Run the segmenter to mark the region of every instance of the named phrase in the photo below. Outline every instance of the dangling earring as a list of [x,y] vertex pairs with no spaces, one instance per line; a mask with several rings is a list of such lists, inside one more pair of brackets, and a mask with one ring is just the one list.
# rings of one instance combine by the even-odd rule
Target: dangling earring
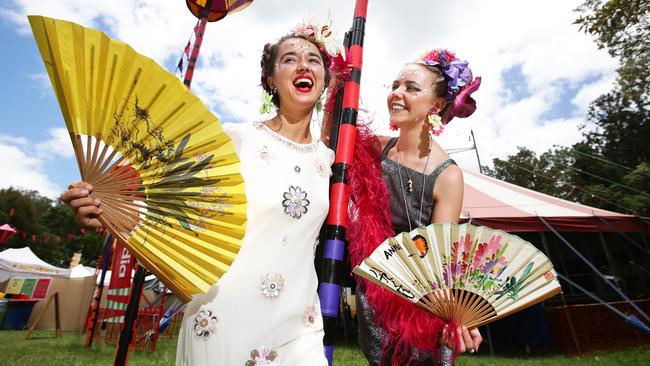
[[316,103],[315,108],[317,112],[318,113],[320,113],[322,111],[323,107],[323,98],[324,92],[325,90],[323,89],[319,98]]
[[265,91],[263,91],[261,97],[262,101],[262,105],[261,105],[259,110],[260,114],[266,114],[271,112],[274,106],[274,104],[272,100],[274,96],[277,92],[277,88],[272,88],[270,93]]
[[444,129],[444,124],[443,126],[442,120],[437,110],[432,110],[427,117],[427,126],[431,139],[433,135],[438,136],[442,133]]

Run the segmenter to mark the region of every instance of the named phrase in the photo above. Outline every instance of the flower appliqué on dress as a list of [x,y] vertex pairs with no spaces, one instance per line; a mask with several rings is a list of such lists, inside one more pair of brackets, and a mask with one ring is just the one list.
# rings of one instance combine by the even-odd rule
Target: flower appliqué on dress
[[215,333],[217,328],[217,318],[212,309],[204,307],[201,307],[198,313],[194,317],[194,326],[193,328],[196,335],[204,339],[206,339],[211,335]]
[[316,170],[319,176],[323,178],[327,178],[327,177],[331,176],[332,173],[330,167],[322,161],[320,160],[322,159],[317,159],[315,163]]
[[261,289],[263,295],[270,299],[278,297],[284,286],[284,279],[281,274],[277,274],[273,275],[269,273],[263,279]]
[[262,163],[268,166],[270,163],[275,157],[276,156],[272,153],[267,145],[263,145],[257,148],[257,150],[258,156],[261,162]]
[[258,349],[251,351],[250,356],[250,360],[246,361],[245,366],[280,366],[280,363],[275,360],[277,356],[277,352],[271,349],[264,346],[262,346]]
[[307,198],[307,192],[302,190],[299,186],[290,186],[287,192],[284,192],[283,197],[282,205],[284,208],[284,213],[291,216],[292,218],[299,219],[308,212],[307,206],[311,203]]
[[310,304],[304,312],[303,321],[304,326],[307,327],[311,327],[315,325],[317,317],[318,317],[318,313],[315,306]]

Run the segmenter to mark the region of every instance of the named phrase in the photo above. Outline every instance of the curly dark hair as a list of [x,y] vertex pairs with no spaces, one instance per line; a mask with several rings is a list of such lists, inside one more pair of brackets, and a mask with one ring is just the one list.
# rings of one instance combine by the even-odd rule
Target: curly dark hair
[[324,65],[325,75],[325,88],[327,88],[331,80],[331,72],[329,68],[329,56],[321,50],[320,45],[314,41],[301,35],[288,34],[279,39],[276,43],[272,44],[268,43],[264,46],[260,63],[261,67],[261,85],[264,90],[272,95],[272,101],[275,106],[279,108],[280,104],[278,93],[272,93],[272,90],[267,81],[267,77],[274,74],[274,66],[278,53],[279,47],[284,41],[295,38],[304,39],[315,45],[319,51]]

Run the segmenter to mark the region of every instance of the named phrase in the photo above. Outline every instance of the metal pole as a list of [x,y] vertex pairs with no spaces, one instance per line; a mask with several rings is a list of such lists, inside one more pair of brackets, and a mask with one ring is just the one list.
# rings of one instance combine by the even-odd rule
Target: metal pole
[[[610,268],[610,270],[614,276],[618,279],[623,279],[623,276],[619,273],[618,269],[606,244],[603,233],[599,232],[598,234],[602,248],[603,248],[605,255],[606,258]],[[616,282],[619,287],[622,287],[618,280]]]
[[479,171],[482,175],[483,174],[482,167],[478,151],[474,134],[472,129],[470,129],[473,145],[473,149],[474,149],[476,154],[477,160],[479,167]]
[[494,354],[493,343],[491,335],[490,326],[488,323],[486,326],[486,330],[489,348],[490,354],[492,357]]
[[[571,335],[573,341],[576,348],[577,353],[582,353],[579,341],[576,335],[572,320],[571,320],[563,290],[560,295],[563,305],[563,312],[569,328]],[[544,232],[540,232],[540,234],[543,246],[546,252],[546,254],[550,259],[550,250],[547,243]],[[560,255],[560,260],[566,274],[566,268],[563,261],[560,253],[558,252]]]

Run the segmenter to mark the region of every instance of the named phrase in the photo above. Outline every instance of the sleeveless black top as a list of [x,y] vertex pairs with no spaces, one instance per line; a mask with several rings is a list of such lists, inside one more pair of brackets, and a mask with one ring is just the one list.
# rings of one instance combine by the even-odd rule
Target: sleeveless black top
[[[447,159],[435,168],[432,173],[426,176],[422,173],[401,165],[387,157],[388,152],[394,147],[398,140],[397,136],[388,142],[382,153],[381,161],[382,169],[382,177],[386,184],[389,194],[390,209],[393,227],[396,234],[409,231],[418,227],[430,225],[434,206],[433,191],[437,177],[449,166],[456,163],[451,159]],[[412,181],[412,192],[409,192],[409,177]],[[410,217],[411,228],[409,228],[409,219]],[[422,195],[424,189],[424,197]]]
[[[434,169],[432,173],[426,176],[419,172],[401,165],[387,157],[388,152],[394,147],[397,142],[398,138],[392,138],[387,144],[382,153],[381,160],[383,179],[387,185],[393,228],[396,234],[430,224],[435,203],[433,199],[433,191],[437,177],[450,165],[457,164],[451,159],[447,159]],[[386,332],[375,323],[372,309],[365,295],[365,286],[359,280],[356,291],[356,301],[359,337],[359,341],[362,351],[372,366],[381,365],[381,360],[383,339],[387,337]],[[416,360],[412,365],[433,365],[433,356],[412,348],[410,351]],[[412,193],[408,189],[408,179],[412,178]],[[392,351],[390,339],[388,341],[389,350],[386,354],[390,357]],[[409,228],[408,216],[410,218],[412,228]],[[422,199],[422,208],[419,207]],[[400,171],[402,179],[400,183]]]

